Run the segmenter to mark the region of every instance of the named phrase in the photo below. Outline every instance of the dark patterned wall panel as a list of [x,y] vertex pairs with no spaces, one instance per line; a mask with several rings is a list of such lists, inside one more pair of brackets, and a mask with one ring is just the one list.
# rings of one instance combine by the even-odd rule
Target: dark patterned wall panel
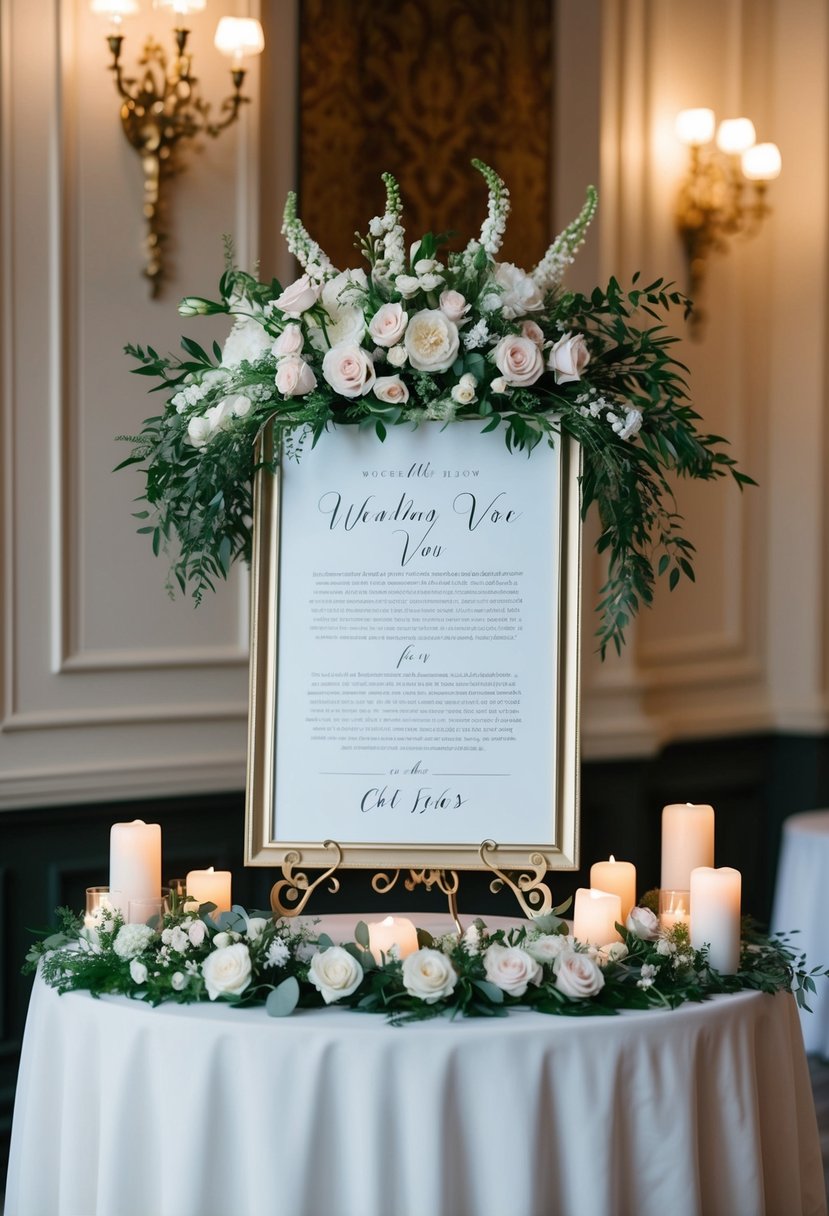
[[352,234],[382,209],[384,194],[379,174],[387,168],[401,181],[406,209],[404,219],[410,238],[453,225],[463,243],[478,231],[485,214],[486,188],[468,162],[477,156],[493,166],[510,185],[513,209],[502,258],[529,267],[542,256],[550,239],[552,1],[548,0],[402,0],[394,4],[367,4],[362,0],[300,0],[300,208],[306,226],[339,268],[360,263]]

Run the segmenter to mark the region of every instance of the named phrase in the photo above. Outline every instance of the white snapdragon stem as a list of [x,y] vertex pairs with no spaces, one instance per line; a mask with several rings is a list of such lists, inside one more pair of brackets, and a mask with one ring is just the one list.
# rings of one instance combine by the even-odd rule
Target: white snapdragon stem
[[558,287],[568,266],[574,261],[575,255],[584,242],[586,232],[594,216],[597,206],[598,196],[595,187],[589,186],[587,190],[586,201],[578,215],[555,239],[540,262],[536,266],[531,273],[532,278],[540,290],[545,293]]
[[291,191],[287,196],[283,217],[282,233],[285,237],[289,251],[297,260],[308,275],[319,283],[336,273],[329,258],[317,243],[309,235],[297,214],[297,200],[295,192]]

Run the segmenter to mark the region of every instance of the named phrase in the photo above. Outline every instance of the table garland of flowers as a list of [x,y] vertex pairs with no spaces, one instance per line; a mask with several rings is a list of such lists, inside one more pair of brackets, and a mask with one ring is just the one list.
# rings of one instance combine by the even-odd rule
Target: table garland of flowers
[[406,249],[399,187],[387,172],[385,209],[356,241],[370,268],[337,270],[297,218],[295,195],[288,195],[282,232],[304,273],[284,289],[276,280],[264,284],[235,267],[229,242],[219,301],[187,296],[178,309],[183,317],[225,313],[236,319],[223,347],[214,341],[210,354],[191,338],[182,338],[184,358],[160,355],[152,346],[128,345],[125,350],[168,397],[162,413],[145,420],[122,465],[143,464],[147,508],[135,512],[156,553],[175,543],[171,573],[184,591],[190,583],[197,603],[238,557],[249,561],[256,441],[265,423],[272,419],[289,452],[294,429],[309,428],[316,443],[332,422],[371,428],[382,441],[389,425],[478,418],[486,431],[502,431],[508,448],[527,451],[562,434],[577,440],[582,452],[581,513],[597,503],[600,525],[596,548],[608,556],[608,575],[599,597],[598,650],[622,646],[626,627],[641,605],[651,603],[656,576],[666,575],[672,590],[682,576],[693,579],[693,546],[683,533],[667,473],[708,480],[730,474],[739,486],[752,482],[723,449],[723,438],[700,432],[665,318],[672,306],[690,310],[690,300],[663,279],[622,288],[615,278],[589,295],[564,290],[563,275],[585,238],[598,199],[592,186],[580,215],[562,231],[530,273],[497,259],[509,212],[509,191],[492,168],[473,160],[488,186],[488,212],[479,236],[441,258],[449,239],[428,233]]
[[248,912],[238,906],[214,918],[212,903],[196,908],[185,898],[154,924],[125,924],[121,914],[105,907],[81,919],[65,908],[59,911],[62,929],[37,942],[28,953],[24,971],[40,970],[44,981],[61,993],[86,989],[94,996],[118,993],[156,1005],[162,1002],[221,1001],[240,1006],[264,1004],[270,1016],[288,1016],[295,1008],[337,1004],[368,1013],[384,1013],[395,1026],[440,1015],[501,1016],[518,1006],[563,1016],[614,1014],[623,1009],[674,1008],[682,1003],[745,990],[792,991],[801,1007],[815,988],[814,978],[829,972],[818,967],[806,972],[804,955],[797,955],[782,937],[768,939],[745,925],[739,971],[734,975],[721,975],[707,963],[707,949],[693,950],[684,925],[664,932],[650,906],[636,906],[620,929],[621,940],[598,950],[574,939],[560,914],[564,908],[515,928],[491,930],[478,918],[460,935],[450,932],[436,938],[418,929],[418,949],[401,960],[394,948],[377,961],[370,951],[368,927],[360,921],[352,941],[339,945],[309,924]]

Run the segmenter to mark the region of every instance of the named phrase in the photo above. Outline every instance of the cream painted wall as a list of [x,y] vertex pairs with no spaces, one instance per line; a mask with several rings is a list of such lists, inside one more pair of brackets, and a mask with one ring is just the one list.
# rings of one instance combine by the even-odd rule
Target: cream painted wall
[[[83,0],[5,0],[0,9],[0,463],[3,495],[0,684],[0,807],[242,787],[244,776],[246,697],[246,585],[240,576],[196,613],[187,600],[166,598],[162,566],[135,532],[129,512],[138,477],[109,472],[122,454],[112,436],[135,430],[149,409],[142,380],[130,376],[120,347],[130,339],[173,349],[182,329],[173,304],[182,290],[211,294],[221,267],[220,232],[233,232],[242,264],[252,265],[259,251],[265,273],[290,273],[277,231],[284,194],[293,185],[296,0],[272,0],[261,109],[251,106],[242,124],[192,157],[174,190],[172,225],[175,276],[164,299],[151,302],[141,276],[140,164],[120,132],[102,31]],[[622,659],[600,664],[592,653],[592,605],[602,573],[589,552],[585,568],[583,741],[586,757],[648,754],[668,739],[772,729],[823,731],[827,725],[825,457],[826,334],[829,15],[822,0],[558,0],[556,219],[563,222],[578,210],[588,180],[600,185],[600,219],[573,275],[579,286],[638,269],[682,279],[684,271],[671,213],[685,154],[671,136],[674,113],[687,105],[709,104],[724,116],[744,109],[783,151],[784,174],[771,193],[775,213],[759,237],[712,261],[705,301],[710,320],[704,342],[683,348],[706,427],[730,437],[740,461],[762,484],[741,496],[733,486],[679,486],[678,500],[700,552],[698,585],[660,596],[655,611],[643,616]],[[224,96],[227,69],[209,45],[222,0],[209,0],[207,14],[192,19],[198,73],[208,98]],[[126,57],[134,58],[143,24],[127,26]]]

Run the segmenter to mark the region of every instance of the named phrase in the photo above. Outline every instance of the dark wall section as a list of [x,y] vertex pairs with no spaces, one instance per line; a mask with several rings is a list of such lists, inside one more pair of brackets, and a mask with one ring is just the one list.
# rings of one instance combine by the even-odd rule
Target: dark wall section
[[[710,802],[716,809],[716,865],[734,865],[743,872],[744,909],[763,922],[769,919],[782,820],[791,813],[829,805],[829,738],[758,736],[674,744],[652,759],[584,763],[582,776],[581,871],[551,876],[550,883],[557,903],[588,882],[589,864],[612,853],[637,865],[640,892],[659,883],[660,814],[663,804],[679,801]],[[234,900],[250,907],[267,907],[273,872],[242,867],[244,800],[241,792],[203,797],[8,812],[0,815],[0,1178],[4,1177],[17,1065],[30,985],[18,972],[31,938],[29,929],[50,925],[55,907],[83,908],[85,887],[107,882],[110,824],[139,817],[162,825],[165,880],[211,864],[234,872]],[[385,900],[372,892],[366,872],[345,872],[338,896],[316,893],[308,911],[411,911],[442,908],[446,903],[438,893],[406,893],[401,882]],[[493,897],[483,874],[461,875],[460,913],[512,914],[515,906],[508,893]]]

